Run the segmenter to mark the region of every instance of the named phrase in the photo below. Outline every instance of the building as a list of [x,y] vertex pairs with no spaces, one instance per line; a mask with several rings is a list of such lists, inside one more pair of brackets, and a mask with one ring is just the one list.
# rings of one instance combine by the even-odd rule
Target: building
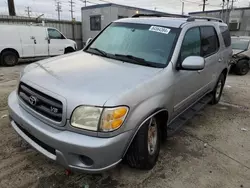
[[190,15],[195,16],[205,16],[219,18],[223,19],[225,23],[228,23],[230,31],[231,31],[231,35],[238,36],[250,36],[250,23],[248,19],[250,18],[250,7],[247,7],[243,8],[236,8],[232,10],[223,10],[225,11],[219,10],[214,10],[202,12],[193,12],[189,13]]
[[86,42],[88,38],[93,38],[104,28],[111,22],[118,19],[123,18],[130,17],[136,14],[167,14],[164,12],[162,12],[150,10],[134,7],[121,5],[110,3],[106,4],[102,4],[84,7],[83,6],[81,10],[82,12],[82,29],[83,43],[85,43]]

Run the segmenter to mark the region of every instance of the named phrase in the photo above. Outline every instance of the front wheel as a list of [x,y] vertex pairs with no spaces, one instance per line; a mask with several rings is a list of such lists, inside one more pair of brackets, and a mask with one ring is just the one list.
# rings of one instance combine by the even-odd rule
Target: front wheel
[[240,75],[246,75],[249,71],[249,64],[248,60],[244,59],[240,60],[236,63],[236,64],[234,68],[234,70],[235,74]]
[[211,104],[213,105],[217,104],[220,100],[224,86],[225,82],[225,78],[224,74],[221,74],[214,89],[212,93],[212,99]]
[[160,148],[160,139],[159,124],[156,118],[152,117],[141,127],[134,139],[126,155],[126,159],[130,167],[146,170],[148,170],[152,169],[155,165],[158,159]]

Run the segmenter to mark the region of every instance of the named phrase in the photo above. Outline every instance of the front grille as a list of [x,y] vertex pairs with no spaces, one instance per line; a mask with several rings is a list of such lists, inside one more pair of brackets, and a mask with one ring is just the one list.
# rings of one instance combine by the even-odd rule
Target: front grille
[[62,111],[63,107],[62,102],[47,95],[21,82],[19,86],[18,93],[19,97],[21,98],[24,103],[37,112],[42,115],[48,118],[57,122],[61,122],[62,120]]

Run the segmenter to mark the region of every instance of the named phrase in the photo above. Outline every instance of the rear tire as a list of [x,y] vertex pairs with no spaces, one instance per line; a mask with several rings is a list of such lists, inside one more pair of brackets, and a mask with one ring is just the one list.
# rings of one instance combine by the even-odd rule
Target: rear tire
[[249,65],[248,60],[244,59],[240,60],[239,60],[236,65],[235,64],[233,71],[234,69],[235,74],[240,75],[246,75],[249,71]]
[[18,61],[18,57],[16,53],[11,51],[5,51],[7,52],[3,52],[1,56],[1,64],[7,66],[13,66],[17,65]]
[[225,78],[224,74],[221,74],[214,89],[212,93],[212,100],[210,104],[214,105],[218,103],[220,100],[222,93],[225,83]]
[[159,123],[155,117],[153,117],[147,121],[140,129],[134,139],[126,155],[126,160],[130,167],[144,170],[148,170],[152,169],[155,165],[158,159],[160,148],[160,130],[159,132],[160,127]]

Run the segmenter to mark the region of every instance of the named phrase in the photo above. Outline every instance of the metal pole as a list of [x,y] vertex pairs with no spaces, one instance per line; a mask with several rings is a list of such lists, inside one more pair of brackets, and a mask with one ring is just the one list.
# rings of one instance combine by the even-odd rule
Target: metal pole
[[205,12],[205,10],[206,0],[203,0],[203,12]]
[[224,12],[225,0],[221,0],[223,1],[222,8],[222,10],[221,19],[224,20]]
[[182,0],[182,15],[184,15],[184,2]]
[[70,8],[72,22],[72,32],[73,40],[75,40],[75,31],[74,22],[73,11],[74,13],[73,8],[73,4],[74,4],[73,0],[71,0],[69,1],[70,5],[71,9]]
[[15,0],[8,0],[8,5],[9,15],[12,16],[16,16],[15,8],[14,1]]

